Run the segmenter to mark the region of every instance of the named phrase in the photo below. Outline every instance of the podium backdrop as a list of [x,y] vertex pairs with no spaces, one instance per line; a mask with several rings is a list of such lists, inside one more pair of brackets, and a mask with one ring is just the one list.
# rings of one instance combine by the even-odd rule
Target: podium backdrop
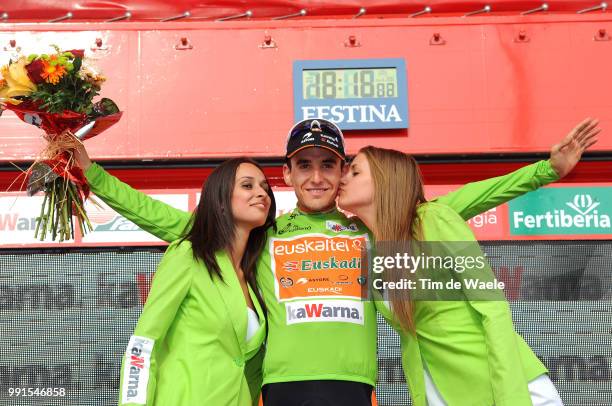
[[[163,253],[163,247],[115,247],[106,249],[22,250],[5,250],[0,255],[0,405],[116,405],[121,357],[147,295],[152,275]],[[612,241],[539,241],[519,242],[505,241],[482,243],[499,278],[505,281],[517,329],[547,366],[565,404],[579,406],[612,404],[611,382],[612,378]],[[398,337],[379,317],[379,381],[376,391],[379,405],[401,406],[410,404],[401,368]],[[64,397],[9,397],[8,388],[65,388]]]

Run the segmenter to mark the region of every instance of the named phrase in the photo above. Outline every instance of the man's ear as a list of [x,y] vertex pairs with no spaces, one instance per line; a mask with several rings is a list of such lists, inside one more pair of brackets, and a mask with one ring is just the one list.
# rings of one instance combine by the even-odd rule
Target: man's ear
[[291,170],[287,164],[284,164],[283,167],[283,176],[285,183],[289,186],[293,186],[290,174],[291,174]]

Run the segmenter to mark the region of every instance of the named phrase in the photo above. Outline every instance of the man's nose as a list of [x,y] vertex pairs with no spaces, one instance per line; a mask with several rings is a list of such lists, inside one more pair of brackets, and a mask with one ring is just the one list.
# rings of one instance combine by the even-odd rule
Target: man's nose
[[318,169],[314,169],[312,177],[312,181],[315,183],[320,183],[322,180],[322,175],[320,170]]

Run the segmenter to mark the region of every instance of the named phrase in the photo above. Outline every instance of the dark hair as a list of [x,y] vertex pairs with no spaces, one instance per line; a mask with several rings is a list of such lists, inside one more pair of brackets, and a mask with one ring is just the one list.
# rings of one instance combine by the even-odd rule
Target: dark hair
[[[240,164],[246,163],[254,165],[263,172],[262,168],[253,159],[243,157],[228,160],[219,165],[208,177],[203,185],[200,200],[196,209],[193,214],[190,228],[183,239],[191,242],[194,258],[203,262],[207,268],[212,278],[216,276],[223,280],[215,255],[220,250],[229,248],[235,239],[235,221],[232,213],[231,204],[232,195],[235,184],[236,173]],[[271,205],[264,225],[251,230],[245,251],[241,261],[241,266],[247,281],[251,286],[261,304],[263,305],[256,282],[256,266],[257,260],[263,249],[266,241],[266,232],[268,228],[275,225],[276,204],[272,190],[269,187],[267,193],[271,200]]]

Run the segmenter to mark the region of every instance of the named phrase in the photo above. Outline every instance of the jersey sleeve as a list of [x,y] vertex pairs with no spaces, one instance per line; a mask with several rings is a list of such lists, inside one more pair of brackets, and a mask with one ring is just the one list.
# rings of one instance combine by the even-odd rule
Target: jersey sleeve
[[183,236],[191,220],[191,214],[173,207],[161,201],[154,199],[122,182],[108,173],[100,166],[93,163],[85,173],[89,185],[93,193],[116,211],[146,231],[167,242],[175,241]]
[[120,381],[119,406],[146,405],[153,405],[155,391],[157,383],[158,355],[159,349],[168,330],[172,324],[179,308],[190,288],[192,281],[192,275],[189,265],[192,260],[192,254],[188,244],[184,243],[179,245],[175,243],[170,246],[163,257],[153,278],[149,294],[122,361]]
[[542,160],[505,175],[467,184],[457,190],[431,200],[449,206],[465,220],[469,219],[477,215],[526,193],[558,180],[559,176],[552,167],[549,160]]
[[[454,276],[462,282],[465,299],[478,314],[483,328],[495,406],[514,406],[531,405],[531,400],[523,370],[517,341],[517,337],[512,320],[510,308],[502,290],[496,289],[484,291],[477,289],[466,289],[466,278],[475,277],[486,282],[494,281],[495,277],[487,261],[484,260],[485,266],[472,272],[455,272]],[[427,228],[425,232],[435,236],[436,243],[443,246],[442,250],[451,256],[474,257],[485,257],[470,228],[459,215],[449,208],[437,204],[435,209],[427,212],[424,217],[423,226]]]

